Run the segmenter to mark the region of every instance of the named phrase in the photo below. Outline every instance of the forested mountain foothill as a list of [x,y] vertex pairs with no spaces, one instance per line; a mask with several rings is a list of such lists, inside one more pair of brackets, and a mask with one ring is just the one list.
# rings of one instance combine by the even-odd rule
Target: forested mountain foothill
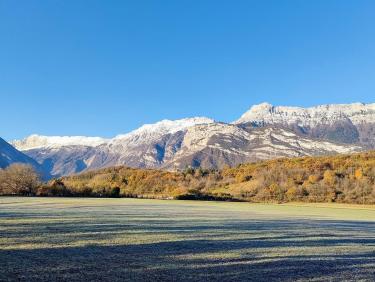
[[168,199],[214,200],[284,203],[289,202],[331,202],[361,204],[375,204],[375,150],[363,153],[319,157],[287,158],[240,165],[232,168],[228,167],[221,170],[208,170],[200,168],[189,168],[176,172],[146,169],[137,169],[119,166],[51,180],[46,183],[40,181],[36,172],[29,165],[14,164],[0,171],[0,195],[56,196],[121,197]]

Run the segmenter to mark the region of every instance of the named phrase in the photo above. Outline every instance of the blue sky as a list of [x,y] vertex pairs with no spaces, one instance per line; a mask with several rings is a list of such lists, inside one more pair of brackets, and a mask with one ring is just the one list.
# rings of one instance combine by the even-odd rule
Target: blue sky
[[145,123],[151,123],[165,118],[174,119],[192,116],[207,116],[223,121],[234,121],[253,104],[266,101],[276,105],[289,105],[308,106],[326,103],[375,102],[375,1],[353,0],[316,0],[312,1],[248,0],[174,0],[106,1],[84,0],[22,1],[0,0],[0,136],[6,139],[20,138],[33,133],[48,135],[84,135],[109,137],[132,130]]

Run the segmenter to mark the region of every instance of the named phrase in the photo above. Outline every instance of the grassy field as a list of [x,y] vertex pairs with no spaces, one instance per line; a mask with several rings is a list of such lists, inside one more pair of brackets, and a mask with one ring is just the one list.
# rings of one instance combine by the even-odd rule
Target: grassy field
[[259,204],[125,199],[29,198],[0,198],[0,281],[211,281],[375,281],[375,209],[370,207],[360,207],[337,205],[327,205],[315,207],[311,205],[263,205]]

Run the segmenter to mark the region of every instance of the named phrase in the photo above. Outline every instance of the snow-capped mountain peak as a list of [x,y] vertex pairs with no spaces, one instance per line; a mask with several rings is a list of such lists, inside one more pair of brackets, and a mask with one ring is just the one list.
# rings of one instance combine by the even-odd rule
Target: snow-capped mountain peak
[[24,151],[33,149],[44,148],[48,147],[51,148],[57,148],[65,146],[72,146],[79,145],[83,146],[94,147],[107,143],[109,140],[103,138],[97,137],[73,136],[42,136],[34,134],[21,140],[15,140],[10,143],[19,150]]
[[297,124],[301,126],[306,126],[313,127],[320,124],[331,124],[339,120],[347,119],[356,125],[365,122],[370,123],[375,122],[375,104],[365,104],[361,103],[345,104],[330,104],[307,108],[297,107],[275,106],[268,103],[263,103],[251,107],[250,110],[243,114],[240,119],[234,122],[236,124],[248,123],[261,124]]
[[112,141],[114,142],[132,138],[136,136],[141,136],[144,138],[150,138],[160,136],[160,135],[171,134],[181,131],[193,126],[197,125],[214,123],[215,121],[212,119],[204,117],[196,117],[192,118],[188,118],[176,120],[169,120],[165,119],[154,124],[146,124],[135,130],[129,133],[121,135],[116,136]]

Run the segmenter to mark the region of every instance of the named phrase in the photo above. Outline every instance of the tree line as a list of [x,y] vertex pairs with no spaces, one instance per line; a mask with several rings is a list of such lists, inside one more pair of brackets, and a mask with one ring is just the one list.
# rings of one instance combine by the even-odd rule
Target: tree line
[[52,180],[46,183],[42,182],[35,171],[29,166],[16,164],[0,171],[0,195],[42,196],[69,196],[92,197],[126,197],[172,199],[221,200],[258,202],[331,202],[365,204],[375,204],[375,150],[361,154],[285,159],[280,159],[240,165],[236,167],[227,167],[220,170],[211,170],[200,168],[187,168],[182,171],[174,172],[146,169],[137,169],[126,167],[113,167]]

